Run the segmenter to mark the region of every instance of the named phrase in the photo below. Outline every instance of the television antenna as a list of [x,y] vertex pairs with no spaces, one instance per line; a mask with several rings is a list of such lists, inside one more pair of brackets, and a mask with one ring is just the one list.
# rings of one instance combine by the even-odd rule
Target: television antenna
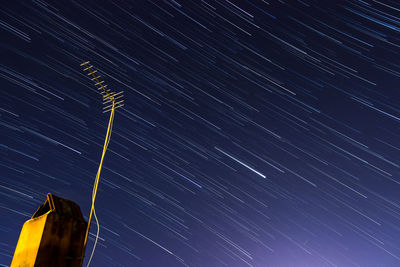
[[123,91],[117,92],[110,90],[101,78],[94,66],[90,64],[90,61],[86,61],[79,65],[84,67],[83,71],[88,72],[87,76],[91,76],[91,80],[95,82],[94,84],[97,88],[103,99],[103,113],[111,112],[102,153],[99,165],[94,184],[92,194],[92,203],[88,222],[83,246],[82,264],[83,262],[84,256],[90,228],[92,217],[93,215],[95,219],[97,226],[97,230],[95,242],[92,250],[91,255],[87,264],[89,266],[93,256],[95,250],[99,235],[99,223],[96,215],[95,208],[95,202],[97,194],[100,177],[101,172],[105,155],[110,141],[112,131],[115,112],[116,109],[124,106]]

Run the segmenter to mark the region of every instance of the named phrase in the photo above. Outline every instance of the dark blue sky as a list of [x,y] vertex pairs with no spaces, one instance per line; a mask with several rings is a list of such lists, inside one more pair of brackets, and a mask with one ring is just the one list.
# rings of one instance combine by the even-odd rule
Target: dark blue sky
[[[101,97],[79,65],[88,59],[94,64],[110,88],[125,92],[125,106],[117,110],[112,138],[106,157],[97,200],[97,213],[100,223],[100,239],[91,266],[229,266],[400,266],[400,126],[400,56],[400,4],[392,0],[340,1],[227,1],[3,1],[0,13],[0,78],[1,82],[0,127],[0,266],[9,266],[22,225],[45,199],[48,191],[79,203],[86,218],[89,212],[92,185],[100,157],[108,119],[102,112]],[[94,237],[90,236],[87,253],[91,250]]]

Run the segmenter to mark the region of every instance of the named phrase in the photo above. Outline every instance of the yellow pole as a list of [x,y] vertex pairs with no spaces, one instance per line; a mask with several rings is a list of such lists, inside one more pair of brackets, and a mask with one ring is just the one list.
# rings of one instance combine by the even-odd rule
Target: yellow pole
[[[113,99],[113,105],[111,111],[108,127],[106,136],[103,148],[103,150],[100,163],[96,177],[92,197],[92,204],[86,232],[83,247],[83,253],[85,253],[85,250],[88,238],[91,222],[93,214],[96,197],[98,188],[99,180],[103,163],[108,144],[110,138],[112,125],[114,117],[115,107],[115,102]],[[84,255],[83,254],[82,261],[83,262]]]

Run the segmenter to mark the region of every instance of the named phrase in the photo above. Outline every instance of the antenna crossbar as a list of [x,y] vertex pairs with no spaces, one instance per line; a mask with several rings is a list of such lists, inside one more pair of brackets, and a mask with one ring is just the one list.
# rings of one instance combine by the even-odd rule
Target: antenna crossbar
[[125,100],[121,100],[117,102],[115,100],[123,97],[123,95],[117,97],[115,96],[119,95],[123,93],[123,91],[121,91],[117,93],[113,92],[112,93],[110,89],[107,89],[107,85],[106,85],[104,80],[100,80],[101,76],[97,72],[99,71],[94,68],[94,66],[90,64],[90,61],[85,61],[80,65],[84,67],[83,71],[88,71],[87,75],[92,76],[91,80],[94,81],[94,84],[103,96],[103,104],[106,104],[111,102],[114,103],[110,106],[103,107],[103,111],[105,109],[106,110],[102,113],[107,112],[112,110],[110,108],[113,104],[115,108],[116,109],[123,106],[125,106],[121,103]]

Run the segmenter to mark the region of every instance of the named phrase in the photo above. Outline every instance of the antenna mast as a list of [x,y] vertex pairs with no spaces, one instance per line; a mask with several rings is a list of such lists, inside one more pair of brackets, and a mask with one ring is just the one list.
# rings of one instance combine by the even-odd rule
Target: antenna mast
[[111,136],[115,112],[115,109],[124,106],[122,96],[123,98],[123,91],[117,92],[113,92],[108,89],[101,77],[90,63],[89,61],[84,61],[80,66],[84,67],[83,71],[88,71],[87,75],[92,77],[91,80],[95,82],[94,84],[98,88],[99,92],[103,97],[103,113],[111,111],[107,130],[105,140],[101,157],[98,169],[96,176],[92,193],[92,203],[88,222],[83,246],[82,264],[83,262],[84,256],[89,233],[92,217],[94,215],[97,225],[97,233],[95,242],[87,267],[90,264],[95,248],[99,234],[99,226],[94,206],[95,206],[95,202],[99,183],[100,176],[105,155]]

